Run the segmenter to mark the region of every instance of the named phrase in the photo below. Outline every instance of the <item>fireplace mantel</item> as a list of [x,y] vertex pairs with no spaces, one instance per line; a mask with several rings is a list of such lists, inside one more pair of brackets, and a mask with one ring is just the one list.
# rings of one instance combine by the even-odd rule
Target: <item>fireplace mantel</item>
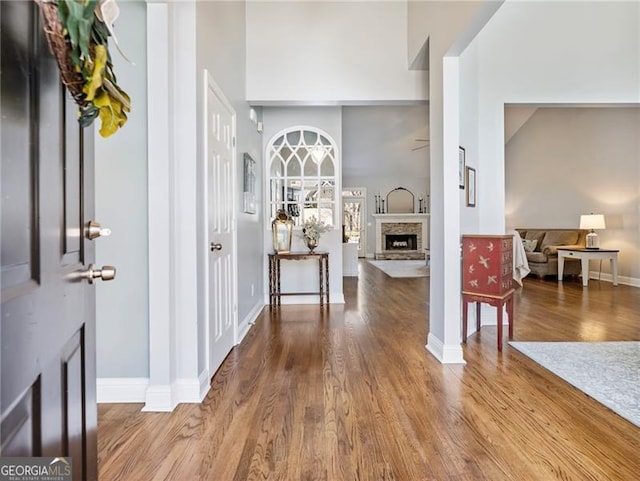
[[[391,213],[389,214],[372,214],[376,222],[375,237],[376,241],[375,256],[376,259],[403,258],[425,259],[425,252],[429,247],[429,234],[428,228],[430,215],[426,213]],[[385,251],[385,247],[383,227],[384,224],[394,224],[397,231],[397,224],[420,224],[418,231],[420,233],[418,250],[413,251],[406,251],[402,252],[394,251]],[[386,226],[387,230],[390,227]]]
[[393,222],[395,218],[401,219],[404,221],[409,221],[413,219],[428,219],[431,214],[425,213],[386,213],[384,214],[372,214],[373,217],[377,219],[381,219],[385,222]]

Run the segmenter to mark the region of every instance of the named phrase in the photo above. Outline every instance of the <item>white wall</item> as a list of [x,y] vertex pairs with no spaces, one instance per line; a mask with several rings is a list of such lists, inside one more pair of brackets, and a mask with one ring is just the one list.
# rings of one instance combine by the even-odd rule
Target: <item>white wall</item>
[[[480,66],[475,86],[478,90],[477,125],[479,142],[478,161],[478,188],[479,230],[488,233],[501,233],[505,230],[504,165],[504,103],[587,103],[640,102],[640,19],[638,11],[640,6],[637,2],[505,2],[474,41],[474,49],[468,49],[461,57],[461,65],[470,62]],[[567,35],[568,24],[571,34]]]
[[116,34],[125,53],[135,65],[129,64],[112,48],[114,67],[120,86],[131,96],[132,108],[128,121],[122,129],[108,139],[100,138],[96,127],[95,160],[96,220],[113,231],[111,237],[96,239],[96,265],[114,265],[118,271],[114,281],[96,284],[97,359],[97,376],[101,378],[114,377],[147,377],[149,373],[148,326],[149,316],[148,309],[147,176],[146,19],[146,4],[142,2],[120,2],[121,13],[116,26]]
[[249,100],[256,103],[283,102],[306,104],[316,103],[325,104],[340,102],[365,103],[369,101],[425,100],[428,94],[428,86],[425,72],[408,70],[407,53],[407,7],[405,2],[390,1],[372,2],[248,2],[247,7],[247,95]]
[[407,5],[407,31],[408,59],[410,64],[419,55],[427,39],[430,39],[429,57],[433,56],[433,61],[440,61],[444,53],[452,47],[456,49],[456,43],[466,45],[470,39],[499,6],[503,0],[492,0],[485,2],[474,0],[465,1],[453,0],[408,0]]
[[[580,215],[591,212],[604,214],[607,228],[598,232],[602,248],[619,249],[619,275],[628,281],[633,277],[640,286],[640,107],[634,108],[540,108],[507,144],[505,153],[506,201],[506,228],[549,227],[578,227]],[[604,262],[603,273],[609,273],[609,263]]]
[[[640,103],[640,4],[633,2],[526,2],[508,1],[504,3],[459,58],[460,103],[458,111],[461,119],[460,145],[477,145],[467,158],[477,166],[477,206],[474,213],[462,211],[460,218],[460,232],[496,234],[505,233],[505,175],[504,104],[553,104]],[[495,322],[495,317],[483,316],[483,322]]]
[[[114,230],[111,239],[98,239],[98,262],[120,266],[117,278],[108,290],[98,291],[99,353],[98,377],[136,378],[105,386],[106,399],[146,400],[146,409],[171,409],[175,402],[197,401],[208,386],[208,379],[199,379],[206,370],[205,316],[198,309],[203,294],[199,289],[198,228],[198,179],[202,178],[199,147],[201,123],[200,110],[203,68],[208,68],[225,91],[237,112],[238,190],[237,206],[242,206],[242,154],[247,151],[260,163],[262,149],[261,138],[249,117],[249,107],[245,100],[245,23],[243,3],[157,2],[122,2],[117,28],[121,45],[137,66],[127,65],[114,56],[120,82],[131,95],[134,107],[129,124],[111,139],[97,142],[97,218]],[[262,288],[264,263],[261,214],[251,215],[238,212],[239,286],[238,314],[243,334],[263,306]],[[147,69],[151,69],[153,81],[147,84]],[[146,57],[147,42],[151,57]],[[147,105],[147,95],[154,101]],[[249,293],[253,283],[255,294]]]
[[[238,317],[241,333],[246,330],[264,304],[263,293],[263,272],[266,262],[262,248],[264,232],[263,225],[262,191],[263,163],[262,135],[256,131],[256,126],[249,119],[249,105],[246,100],[245,87],[246,74],[245,33],[245,2],[198,2],[196,6],[197,30],[197,68],[199,82],[203,68],[208,70],[236,111],[237,119],[237,185],[238,195],[236,201],[238,208],[237,216],[238,280]],[[243,155],[247,151],[256,162],[256,197],[257,201],[256,214],[249,214],[242,212],[243,200]],[[198,115],[198,147],[202,145],[201,133],[202,127],[202,117]],[[198,105],[202,102],[202,85],[198,84]],[[200,163],[199,176],[205,176],[204,164]],[[204,341],[204,333],[200,329],[199,338]],[[199,314],[200,319],[207,318],[203,312]],[[204,358],[200,357],[199,364],[203,367]],[[199,149],[197,157],[202,158],[203,154]],[[204,259],[200,259],[200,265],[204,265]]]
[[429,331],[426,348],[443,363],[463,363],[460,330],[460,255],[459,251],[460,233],[460,195],[458,187],[457,148],[461,144],[459,126],[460,121],[458,84],[460,80],[457,56],[500,4],[499,2],[480,2],[416,1],[408,3],[408,38],[410,58],[420,52],[429,38],[429,84],[430,140],[430,189],[431,193],[430,224],[431,276],[430,280]]
[[[342,146],[342,116],[340,107],[265,107],[263,111],[264,131],[263,152],[275,135],[284,129],[297,126],[309,126],[323,130],[336,142],[338,153],[336,159],[338,164],[336,190],[341,193],[340,169]],[[338,224],[334,229],[321,235],[318,250],[329,252],[330,264],[329,274],[330,280],[330,303],[344,303],[342,276],[342,230]],[[318,290],[318,275],[317,264],[312,260],[296,262],[282,262],[281,292],[313,292]],[[264,259],[266,264],[266,254],[273,251],[271,232],[271,218],[264,218]],[[319,303],[318,296],[301,296],[297,297],[283,297],[282,304]],[[300,229],[295,229],[291,250],[298,252],[307,250],[302,241]],[[268,282],[265,281],[265,302],[268,302]],[[268,180],[262,181],[266,197],[268,190],[265,184]],[[339,202],[336,208],[341,209]]]
[[[343,175],[350,177],[359,176],[382,177],[408,173],[414,177],[429,178],[429,143],[416,141],[419,139],[429,139],[429,113],[428,104],[421,103],[412,105],[396,106],[346,106],[342,108],[343,124]],[[420,146],[421,150],[412,150]]]
[[[476,177],[484,172],[478,169],[479,157],[479,143],[477,123],[479,102],[478,91],[475,87],[479,72],[479,67],[475,61],[460,62],[460,104],[459,108],[460,128],[460,145],[465,148],[465,165],[476,169]],[[478,232],[479,218],[479,208],[466,206],[466,185],[464,189],[459,189],[460,218],[461,234],[465,234]],[[476,47],[472,44],[467,50],[472,52]]]
[[[371,214],[375,213],[375,204],[374,195],[378,193],[384,196],[391,190],[401,186],[410,190],[415,195],[415,208],[417,213],[419,196],[426,200],[429,192],[429,144],[415,139],[429,139],[428,118],[428,104],[419,104],[406,106],[363,106],[342,108],[343,154],[343,187],[367,187],[367,234],[367,244],[366,253],[372,256],[375,250],[375,223]],[[411,150],[417,147],[424,147],[418,150]]]

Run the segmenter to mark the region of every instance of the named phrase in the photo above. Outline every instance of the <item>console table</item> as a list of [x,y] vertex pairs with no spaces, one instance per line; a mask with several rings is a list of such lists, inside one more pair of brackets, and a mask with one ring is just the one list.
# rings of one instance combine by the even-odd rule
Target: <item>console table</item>
[[[326,304],[329,304],[329,252],[301,252],[297,253],[293,252],[290,253],[274,253],[268,254],[269,264],[269,302],[270,306],[281,306],[281,296],[308,295],[319,295],[320,303],[322,307],[326,296]],[[280,277],[281,271],[281,260],[287,260],[298,261],[307,259],[317,260],[318,264],[319,288],[319,292],[292,292],[282,293]]]
[[619,250],[598,249],[576,248],[558,248],[558,281],[561,283],[563,279],[564,265],[565,258],[581,260],[582,274],[582,283],[584,287],[588,286],[589,274],[589,260],[598,260],[609,259],[610,261],[613,285],[618,286],[618,270],[617,257]]

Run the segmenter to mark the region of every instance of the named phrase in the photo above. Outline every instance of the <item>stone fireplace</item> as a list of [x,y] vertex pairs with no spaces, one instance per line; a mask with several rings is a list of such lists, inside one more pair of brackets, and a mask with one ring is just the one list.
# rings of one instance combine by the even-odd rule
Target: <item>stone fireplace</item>
[[376,242],[375,259],[425,259],[425,254],[428,247],[428,228],[429,214],[373,214],[376,221]]

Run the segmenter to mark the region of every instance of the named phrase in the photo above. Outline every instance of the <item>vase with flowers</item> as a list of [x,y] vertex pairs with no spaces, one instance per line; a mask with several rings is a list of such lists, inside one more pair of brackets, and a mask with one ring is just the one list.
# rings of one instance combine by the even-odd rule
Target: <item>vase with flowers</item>
[[310,218],[304,221],[302,232],[302,237],[311,254],[318,245],[321,234],[330,230],[330,226],[328,226],[323,222],[318,220],[315,216],[311,216]]

